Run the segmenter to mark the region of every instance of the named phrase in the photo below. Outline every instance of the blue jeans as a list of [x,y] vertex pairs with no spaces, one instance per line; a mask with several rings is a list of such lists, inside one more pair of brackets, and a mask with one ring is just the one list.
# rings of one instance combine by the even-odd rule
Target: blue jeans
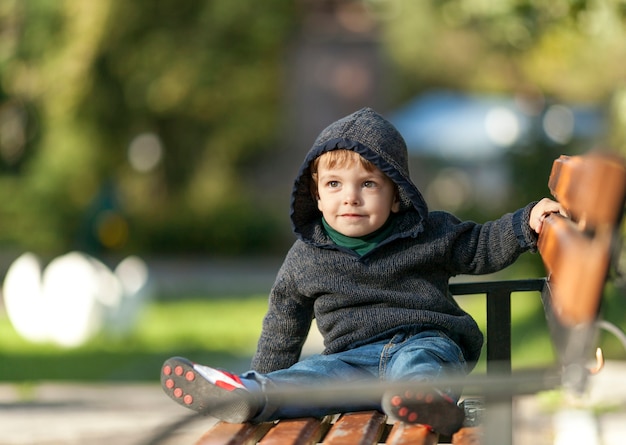
[[[427,330],[415,334],[408,332],[399,332],[391,338],[363,345],[338,353],[326,355],[319,354],[308,357],[288,368],[265,374],[249,371],[241,376],[246,387],[253,391],[278,387],[299,386],[315,384],[377,380],[384,381],[413,380],[432,380],[439,377],[467,374],[467,366],[460,347],[442,332],[435,330]],[[252,421],[263,422],[282,418],[313,417],[321,417],[331,413],[381,409],[380,399],[371,402],[352,406],[338,403],[324,407],[290,406],[286,404],[266,404],[259,414]],[[458,398],[458,394],[449,394],[454,398]]]

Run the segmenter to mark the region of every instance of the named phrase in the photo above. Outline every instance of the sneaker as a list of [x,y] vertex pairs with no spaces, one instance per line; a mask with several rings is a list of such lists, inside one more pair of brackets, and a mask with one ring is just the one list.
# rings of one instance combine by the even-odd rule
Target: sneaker
[[174,357],[165,361],[161,370],[161,385],[166,394],[180,405],[205,415],[209,415],[230,423],[241,423],[252,419],[259,411],[260,405],[246,388],[238,376],[225,371],[194,363],[182,357]]
[[464,411],[456,404],[454,400],[436,388],[423,391],[415,391],[410,389],[389,391],[384,394],[382,401],[383,412],[393,419],[412,424],[422,424],[428,426],[437,433],[450,436],[462,427],[464,419]]
[[472,398],[467,398],[462,402],[458,404],[464,411],[464,420],[463,427],[477,427],[483,424],[483,420],[485,409],[482,399]]

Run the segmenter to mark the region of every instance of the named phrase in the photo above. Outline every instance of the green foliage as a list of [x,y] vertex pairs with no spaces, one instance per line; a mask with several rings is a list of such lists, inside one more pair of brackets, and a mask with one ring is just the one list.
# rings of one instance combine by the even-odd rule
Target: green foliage
[[524,93],[539,91],[548,96],[571,101],[604,101],[624,84],[624,65],[620,62],[626,54],[625,25],[626,12],[622,1],[564,0],[545,2],[531,0],[487,2],[479,0],[430,0],[415,2],[406,0],[390,3],[398,11],[382,23],[388,50],[402,73],[403,78],[418,88],[443,86],[466,90]]
[[[195,230],[226,206],[251,207],[255,199],[242,185],[245,179],[237,166],[263,153],[270,157],[276,146],[281,80],[280,60],[293,22],[292,3],[279,0],[256,2],[147,0],[130,2],[119,0],[97,2],[32,0],[28,2],[8,1],[0,9],[0,21],[8,31],[0,46],[0,134],[8,134],[9,125],[2,118],[2,111],[21,116],[17,123],[21,136],[10,143],[0,137],[1,165],[14,174],[1,178],[7,185],[0,190],[0,220],[13,222],[4,228],[1,243],[18,245],[22,248],[57,253],[74,246],[85,211],[107,181],[114,181],[123,208],[116,209],[133,221],[133,234],[153,230],[155,214],[160,216],[157,226],[164,227],[180,218],[188,222],[196,220]],[[141,172],[131,169],[127,160],[128,146],[141,134],[154,135],[163,149],[163,160],[152,170]],[[248,234],[258,240],[254,220],[249,227],[242,223],[232,227],[203,227],[205,234],[219,231],[245,243]],[[272,246],[277,241],[266,235],[265,243],[251,242],[253,248]],[[178,238],[179,251],[195,245],[195,241]],[[216,247],[228,254],[230,243],[223,243]],[[9,201],[23,209],[15,214]],[[26,233],[16,227],[28,228]]]
[[[281,223],[275,215],[271,214],[268,210],[253,203],[242,205],[240,200],[230,203],[224,203],[208,215],[195,215],[189,211],[176,212],[170,217],[156,217],[143,223],[137,222],[136,227],[142,227],[134,237],[132,247],[173,254],[181,252],[181,246],[185,247],[185,252],[209,255],[242,255],[258,252],[280,255],[284,254],[283,246],[287,243],[288,230],[279,230]],[[284,242],[276,243],[277,239]]]

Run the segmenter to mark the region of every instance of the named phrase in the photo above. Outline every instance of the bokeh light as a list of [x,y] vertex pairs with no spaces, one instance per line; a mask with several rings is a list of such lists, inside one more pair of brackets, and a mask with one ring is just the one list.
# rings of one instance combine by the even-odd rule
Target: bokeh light
[[559,144],[566,144],[572,139],[575,124],[574,115],[571,109],[562,105],[551,105],[545,113],[543,120],[543,127],[546,134],[551,140]]
[[131,142],[128,149],[128,159],[131,165],[136,171],[144,173],[149,172],[156,168],[162,160],[163,154],[163,148],[159,137],[153,133],[142,133],[134,138]]

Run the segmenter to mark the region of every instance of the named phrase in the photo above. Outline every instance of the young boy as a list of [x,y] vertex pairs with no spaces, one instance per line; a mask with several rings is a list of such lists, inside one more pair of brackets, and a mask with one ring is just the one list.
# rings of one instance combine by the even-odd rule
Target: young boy
[[[381,400],[355,406],[336,403],[332,406],[308,408],[302,405],[277,404],[263,396],[267,390],[292,386],[372,379],[387,381],[435,381],[438,377],[468,374],[478,359],[484,338],[472,317],[462,310],[448,293],[448,281],[453,275],[491,273],[509,266],[523,251],[534,250],[545,214],[562,211],[559,204],[547,198],[486,224],[461,221],[447,212],[429,211],[422,195],[409,178],[407,149],[403,138],[387,120],[367,107],[333,123],[320,133],[296,177],[291,204],[291,220],[297,239],[289,251],[272,288],[257,350],[252,362],[253,370],[238,376],[177,357],[165,361],[160,378],[165,392],[181,405],[229,422],[262,422],[275,419],[322,415],[343,411],[381,409],[389,416],[406,422],[425,424],[443,434],[452,434],[463,424],[463,410],[457,405],[458,395],[441,387],[425,392],[387,391]],[[314,317],[324,338],[325,352],[298,361]]]

